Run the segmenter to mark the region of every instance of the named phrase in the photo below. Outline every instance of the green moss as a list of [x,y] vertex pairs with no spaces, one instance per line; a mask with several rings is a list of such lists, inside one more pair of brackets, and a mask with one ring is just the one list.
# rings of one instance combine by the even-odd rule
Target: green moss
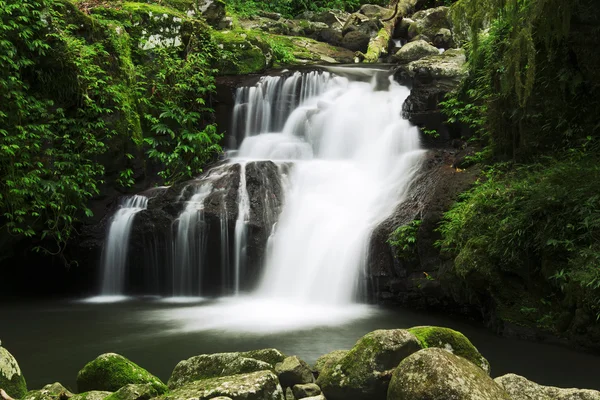
[[255,36],[233,31],[226,31],[222,32],[216,31],[212,34],[214,38],[223,51],[224,56],[219,62],[219,72],[223,75],[231,75],[256,73],[263,72],[269,65],[268,61],[263,49],[256,45],[257,41]]
[[93,361],[89,363],[78,373],[77,379],[78,391],[83,392],[91,390],[101,390],[114,392],[126,385],[131,384],[142,384],[149,383],[160,394],[165,393],[167,389],[166,385],[157,378],[144,369],[122,356],[112,353],[108,353],[100,356]]
[[121,388],[117,391],[105,398],[105,400],[148,400],[157,396],[161,395],[152,384],[148,383],[149,384],[133,384],[127,385]]
[[422,327],[414,327],[407,330],[416,336],[424,348],[428,348],[435,347],[450,350],[455,354],[464,358],[470,361],[481,368],[489,374],[490,370],[489,362],[479,353],[477,349],[462,333],[448,328],[431,326],[426,326]]
[[254,350],[246,352],[240,353],[240,356],[247,358],[250,358],[268,363],[273,367],[278,363],[283,361],[286,357],[283,353],[276,349],[269,348],[265,349]]
[[0,388],[2,388],[11,396],[18,399],[24,396],[27,392],[27,385],[24,377],[15,358],[4,348],[0,347]]
[[380,29],[376,38],[370,41],[369,45],[364,61],[370,63],[377,62],[379,58],[382,53],[387,51],[387,47],[390,40],[390,33],[388,29],[384,27]]

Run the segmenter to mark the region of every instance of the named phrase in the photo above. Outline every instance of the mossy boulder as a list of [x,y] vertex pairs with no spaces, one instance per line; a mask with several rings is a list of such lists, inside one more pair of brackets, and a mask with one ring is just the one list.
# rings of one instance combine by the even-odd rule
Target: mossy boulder
[[490,364],[479,352],[475,346],[462,333],[445,327],[427,326],[413,327],[408,330],[415,335],[420,342],[423,348],[429,348],[433,347],[445,349],[456,355],[464,358],[483,369],[489,376],[490,372]]
[[420,34],[433,38],[441,28],[449,29],[453,29],[448,15],[449,11],[448,7],[441,6],[439,7],[423,10],[413,14],[412,19],[414,22],[409,26],[408,33],[408,38],[413,38]]
[[108,391],[104,391],[92,390],[94,391],[83,392],[85,393],[75,394],[72,398],[71,396],[70,400],[103,400],[112,394],[113,393]]
[[160,400],[187,400],[191,399],[200,400],[206,400],[221,396],[233,399],[246,400],[284,400],[284,394],[276,375],[270,371],[259,371],[254,373],[235,375],[208,379],[192,382],[158,398]]
[[280,363],[276,364],[275,371],[283,388],[291,387],[298,384],[314,383],[314,377],[308,364],[296,356],[291,356],[286,358]]
[[274,368],[276,364],[283,361],[287,357],[282,352],[276,349],[272,348],[268,348],[266,349],[262,349],[245,352],[240,353],[240,356],[257,360],[265,362],[269,364]]
[[40,390],[31,391],[26,394],[21,400],[66,400],[74,396],[73,394],[60,383],[56,382],[56,383],[46,385]]
[[144,384],[130,384],[123,387],[106,398],[106,400],[148,400],[155,397],[160,395],[159,391],[150,383]]
[[25,379],[16,360],[13,355],[4,348],[0,346],[0,388],[4,389],[7,394],[12,397],[18,399],[24,396],[27,392],[27,387]]
[[578,400],[600,400],[600,391],[571,388],[566,389],[540,385],[525,378],[514,374],[507,374],[493,380],[502,387],[510,396],[512,400]]
[[252,37],[245,33],[230,31],[223,31],[221,32],[214,32],[214,37],[220,47],[224,50],[226,56],[220,61],[219,72],[222,75],[240,75],[263,72],[272,65],[273,56],[272,51],[268,44],[255,37]]
[[199,10],[208,23],[213,26],[218,26],[223,19],[226,15],[226,3],[222,0],[198,0],[198,4]]
[[336,363],[348,353],[348,350],[336,350],[321,356],[317,359],[314,365],[313,370],[318,376],[323,369],[327,368],[333,364]]
[[418,339],[409,331],[400,329],[392,330],[378,330],[370,333],[359,339],[351,350],[336,362],[326,364],[319,376],[316,383],[320,386],[323,393],[328,400],[366,400],[385,399],[392,372],[403,359],[421,349]]
[[438,49],[425,41],[421,40],[410,42],[401,47],[392,58],[394,62],[401,63],[407,63],[418,60],[425,57],[432,55],[438,55],[439,53]]
[[441,54],[428,56],[412,62],[406,66],[409,76],[417,76],[421,79],[433,80],[448,79],[459,82],[468,75],[465,65],[466,59],[464,50],[460,49],[451,49]]
[[200,380],[225,376],[243,374],[272,369],[271,364],[256,359],[243,357],[238,353],[216,353],[218,354],[201,355],[189,358],[178,363],[173,371],[168,383],[169,389],[175,389],[183,386],[188,383]]
[[348,49],[352,51],[359,51],[365,53],[367,52],[370,40],[370,36],[362,32],[358,31],[352,31],[343,36],[341,46]]
[[107,353],[101,355],[97,358],[84,366],[84,368],[78,373],[77,380],[78,392],[84,392],[94,390],[115,392],[124,386],[130,384],[149,384],[160,394],[165,393],[167,389],[166,385],[159,379],[123,356],[113,353]]
[[316,396],[321,395],[321,390],[319,386],[313,383],[306,384],[298,384],[293,386],[292,391],[295,399],[301,399],[308,398]]
[[440,399],[467,400],[510,400],[509,395],[480,368],[463,358],[455,355],[446,350],[437,348],[428,348],[417,352],[403,360],[393,373],[387,394],[387,400]]

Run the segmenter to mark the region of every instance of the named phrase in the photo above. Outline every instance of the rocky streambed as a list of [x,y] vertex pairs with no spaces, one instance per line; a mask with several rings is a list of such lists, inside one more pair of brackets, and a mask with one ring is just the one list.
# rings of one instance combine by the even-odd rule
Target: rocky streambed
[[562,389],[538,384],[516,374],[508,374],[492,379],[490,373],[492,366],[470,341],[461,333],[448,328],[429,326],[422,326],[405,329],[376,330],[365,335],[349,350],[339,350],[323,355],[311,366],[295,355],[286,355],[276,349],[271,348],[248,351],[197,355],[177,363],[166,384],[146,370],[124,357],[114,353],[103,354],[85,365],[77,375],[77,388],[67,388],[58,382],[49,384],[38,390],[27,391],[26,381],[14,357],[5,348],[0,348],[0,387],[4,389],[6,398],[29,400],[184,400],[188,399],[301,400],[375,400],[424,399],[555,400],[600,400],[600,391],[581,389]]

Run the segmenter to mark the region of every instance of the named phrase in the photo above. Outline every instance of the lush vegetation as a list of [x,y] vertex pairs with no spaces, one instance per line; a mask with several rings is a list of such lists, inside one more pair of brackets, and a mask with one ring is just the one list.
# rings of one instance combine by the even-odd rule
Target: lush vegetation
[[[109,184],[133,186],[135,175],[144,174],[143,170],[134,171],[134,159],[145,151],[167,183],[197,174],[218,149],[220,136],[212,122],[207,100],[214,89],[213,60],[220,55],[204,23],[163,7],[126,3],[117,9],[102,9],[90,16],[83,13],[70,1],[50,0],[0,1],[0,166],[3,179],[0,184],[0,208],[3,227],[9,235],[30,237],[38,243],[38,249],[59,254],[73,233],[78,220],[91,213],[87,204],[110,174]],[[151,46],[152,38],[144,35],[140,27],[141,22],[168,24],[171,29],[179,29],[181,41],[170,46]],[[152,12],[167,17],[152,17]]]

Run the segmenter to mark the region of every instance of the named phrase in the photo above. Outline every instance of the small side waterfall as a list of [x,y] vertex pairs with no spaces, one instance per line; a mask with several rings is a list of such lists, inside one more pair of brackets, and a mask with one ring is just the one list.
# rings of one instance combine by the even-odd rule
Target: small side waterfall
[[237,200],[239,206],[238,211],[238,215],[235,226],[234,251],[235,262],[234,267],[234,293],[239,295],[240,289],[240,279],[245,270],[247,255],[247,242],[248,228],[250,205],[246,182],[246,166],[243,162],[240,166],[240,181]]
[[148,198],[144,196],[136,195],[122,201],[120,208],[113,217],[109,229],[105,246],[102,257],[103,273],[101,294],[106,296],[111,295],[124,295],[126,273],[127,259],[129,244],[129,238],[133,221],[136,213],[147,208],[148,202]]

